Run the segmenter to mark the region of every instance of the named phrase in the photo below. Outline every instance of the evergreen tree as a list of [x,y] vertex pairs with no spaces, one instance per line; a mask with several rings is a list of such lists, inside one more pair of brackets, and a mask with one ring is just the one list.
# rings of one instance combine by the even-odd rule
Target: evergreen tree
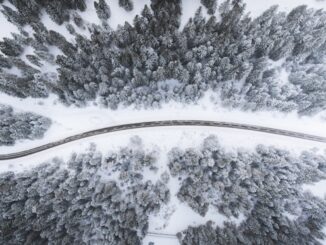
[[106,20],[110,18],[111,14],[110,8],[109,7],[106,3],[105,0],[99,0],[98,2],[94,2],[94,6],[99,19]]
[[132,11],[133,9],[133,4],[132,0],[119,0],[119,6],[123,8],[127,11]]
[[30,113],[15,113],[12,107],[3,105],[0,105],[0,145],[12,145],[16,143],[16,141],[24,139],[30,139],[30,140],[42,138],[45,132],[47,131],[51,124],[51,120],[47,118]]
[[207,8],[208,12],[208,14],[212,15],[216,12],[217,6],[217,0],[201,0],[201,3]]

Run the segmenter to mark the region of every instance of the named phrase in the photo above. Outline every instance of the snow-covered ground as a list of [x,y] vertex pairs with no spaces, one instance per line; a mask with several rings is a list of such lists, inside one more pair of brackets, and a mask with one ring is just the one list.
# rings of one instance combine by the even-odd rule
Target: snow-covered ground
[[[210,92],[195,105],[183,105],[175,102],[171,102],[163,105],[161,109],[149,109],[135,110],[131,107],[114,110],[103,108],[93,105],[83,108],[78,108],[73,106],[67,107],[56,101],[54,96],[47,99],[19,99],[4,94],[0,94],[0,104],[8,104],[14,107],[18,111],[31,111],[37,114],[51,118],[53,124],[43,139],[31,141],[29,140],[23,140],[17,143],[14,147],[10,146],[4,146],[0,147],[0,154],[13,152],[27,149],[56,140],[86,131],[114,125],[147,121],[180,119],[181,120],[206,120],[232,122],[264,126],[295,131],[322,136],[326,136],[325,120],[322,114],[311,117],[298,117],[295,113],[289,114],[284,114],[276,112],[245,112],[238,110],[229,110],[213,104],[210,99]],[[255,133],[242,130],[235,130],[237,134],[261,135],[265,138],[259,143],[271,143],[265,140],[267,135],[269,139],[275,137],[290,140],[282,136],[274,136],[263,133]],[[303,142],[310,145],[315,144],[307,141],[295,139],[295,142]],[[218,129],[227,133],[228,129]]]
[[314,184],[308,185],[307,184],[303,185],[303,189],[306,191],[310,191],[311,192],[315,195],[323,199],[324,198],[326,198],[326,180],[324,180]]
[[201,3],[200,0],[195,0],[191,1],[191,5],[189,1],[190,0],[183,0],[182,3],[182,12],[180,24],[180,30],[186,25],[189,19],[190,18],[194,17],[195,14],[199,7],[202,7],[202,14],[205,19],[208,20],[210,16],[208,15],[207,10]]

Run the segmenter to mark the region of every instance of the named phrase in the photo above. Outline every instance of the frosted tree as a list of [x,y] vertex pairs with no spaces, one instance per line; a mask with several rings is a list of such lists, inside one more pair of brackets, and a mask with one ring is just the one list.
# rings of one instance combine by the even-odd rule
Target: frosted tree
[[106,20],[110,18],[111,14],[110,8],[109,7],[105,1],[106,0],[99,0],[98,2],[94,2],[94,6],[99,19]]
[[73,154],[67,162],[58,159],[54,159],[25,172],[17,173],[8,172],[0,174],[0,188],[7,191],[0,193],[0,206],[3,214],[0,218],[0,225],[3,236],[0,236],[0,243],[34,243],[38,244],[51,242],[58,243],[82,243],[129,245],[140,244],[148,229],[148,219],[149,215],[158,211],[169,199],[169,191],[164,183],[159,180],[155,182],[144,180],[143,171],[154,171],[156,163],[155,152],[144,151],[141,143],[137,139],[138,144],[132,142],[128,147],[102,155],[93,145],[84,154]]
[[3,41],[0,42],[0,49],[2,53],[8,56],[19,56],[23,51],[24,50],[22,46],[16,40],[7,38],[4,38]]
[[208,12],[208,14],[212,14],[211,15],[215,13],[217,8],[217,0],[201,0],[201,3],[207,8]]
[[119,6],[123,8],[127,11],[132,11],[133,9],[133,4],[132,0],[119,0]]
[[15,113],[10,106],[0,105],[0,145],[12,145],[16,143],[16,141],[24,139],[30,139],[30,140],[42,138],[45,132],[47,131],[51,124],[51,120],[47,118],[31,113]]
[[[223,228],[214,226],[212,222],[196,227],[189,227],[179,236],[183,244],[284,244],[311,243],[319,244],[318,240],[326,237],[321,231],[326,223],[326,201],[302,190],[301,185],[305,183],[314,183],[326,178],[326,159],[324,155],[319,155],[313,152],[302,152],[299,157],[293,155],[286,151],[272,147],[258,146],[253,154],[242,149],[235,152],[228,152],[220,146],[217,140],[213,135],[204,140],[201,148],[183,150],[175,148],[169,152],[169,167],[171,175],[181,180],[181,186],[177,195],[180,200],[188,205],[196,212],[203,216],[207,213],[208,207],[217,209],[217,211],[228,217],[238,217],[240,213],[246,218],[238,225],[228,222],[224,224]],[[294,218],[289,218],[286,213],[290,214]]]

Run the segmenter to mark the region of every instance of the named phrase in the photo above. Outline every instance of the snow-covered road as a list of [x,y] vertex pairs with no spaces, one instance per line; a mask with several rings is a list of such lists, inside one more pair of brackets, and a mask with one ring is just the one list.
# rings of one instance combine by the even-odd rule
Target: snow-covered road
[[113,132],[120,131],[136,129],[141,128],[164,127],[169,126],[191,126],[212,127],[216,127],[229,128],[254,131],[284,136],[319,142],[326,143],[326,137],[324,137],[286,130],[272,128],[254,125],[243,124],[239,123],[223,122],[215,121],[193,120],[168,120],[164,121],[155,121],[135,123],[112,126],[98,129],[86,132],[68,137],[64,139],[47,144],[36,147],[28,150],[8,154],[4,154],[0,155],[0,160],[4,160],[15,159],[34,154],[74,141],[90,137]]

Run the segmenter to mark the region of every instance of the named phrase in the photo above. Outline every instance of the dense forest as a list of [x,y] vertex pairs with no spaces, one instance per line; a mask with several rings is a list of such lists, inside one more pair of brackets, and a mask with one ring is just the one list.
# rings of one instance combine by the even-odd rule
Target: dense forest
[[[16,97],[37,99],[57,97],[66,106],[86,107],[90,104],[115,110],[119,107],[157,108],[170,101],[186,104],[195,104],[207,93],[212,94],[211,101],[227,108],[235,108],[247,111],[276,111],[285,113],[296,112],[302,116],[311,116],[326,110],[326,11],[299,6],[287,12],[279,11],[277,6],[273,6],[256,18],[251,17],[243,0],[200,0],[200,6],[185,25],[181,25],[183,13],[182,0],[150,0],[134,18],[131,23],[125,22],[115,28],[112,22],[115,8],[132,15],[139,3],[135,0],[117,0],[117,6],[106,0],[0,0],[0,13],[19,30],[0,40],[0,93]],[[27,169],[0,173],[0,244],[91,244],[140,245],[149,230],[149,219],[171,205],[172,198],[187,206],[193,213],[206,220],[210,209],[228,220],[222,225],[217,225],[215,220],[189,226],[177,234],[180,244],[187,245],[279,244],[284,245],[317,244],[326,239],[326,198],[317,197],[302,187],[326,179],[326,152],[322,154],[317,149],[296,154],[273,146],[260,145],[253,149],[225,149],[214,135],[202,140],[200,146],[187,149],[177,146],[168,148],[168,156],[163,156],[159,146],[145,147],[139,137],[132,138],[129,144],[119,149],[104,152],[91,145],[87,151],[73,154],[66,160],[57,157],[40,164],[30,162],[34,166]],[[0,104],[0,146],[10,146],[21,140],[42,138],[51,125],[51,119],[29,112],[21,112],[10,106]],[[93,9],[97,22],[85,16]]]
[[42,138],[44,134],[48,129],[51,125],[51,120],[45,117],[40,116],[29,112],[25,112],[17,113],[14,111],[12,107],[0,104],[0,146],[5,145],[12,145],[16,143],[16,141],[24,139],[38,139]]
[[260,145],[252,153],[245,150],[238,150],[234,152],[227,151],[220,146],[216,137],[212,136],[205,139],[200,149],[181,150],[175,147],[170,153],[169,167],[172,176],[181,178],[181,186],[178,193],[178,198],[184,202],[201,215],[205,215],[209,206],[214,207],[219,212],[228,217],[237,217],[241,214],[245,216],[245,220],[238,226],[231,222],[225,222],[224,227],[214,226],[214,220],[198,227],[190,227],[179,235],[183,245],[190,245],[203,244],[207,245],[244,244],[282,244],[286,245],[303,244],[320,244],[318,239],[323,240],[326,235],[320,231],[326,226],[326,201],[302,190],[302,185],[317,182],[326,178],[326,157],[310,152],[302,152],[300,156],[294,156],[287,151],[271,147]]
[[[226,217],[238,217],[241,213],[246,218],[238,225],[229,221],[222,227],[214,225],[214,220],[197,227],[189,227],[178,235],[182,244],[201,244],[205,245],[230,244],[319,244],[319,240],[326,237],[320,230],[326,225],[326,201],[303,191],[302,186],[326,179],[326,156],[310,151],[295,155],[283,150],[272,147],[259,146],[252,152],[239,149],[233,152],[223,149],[214,135],[203,140],[201,147],[188,149],[174,148],[169,151],[167,162],[169,172],[160,173],[158,161],[160,154],[159,150],[144,149],[140,138],[132,138],[130,144],[119,150],[101,154],[93,144],[88,151],[82,154],[73,154],[69,160],[64,161],[57,158],[31,169],[20,172],[8,172],[0,174],[0,207],[2,214],[0,218],[0,244],[118,244],[131,245],[140,244],[148,229],[148,217],[169,203],[171,192],[167,185],[172,178],[179,179],[180,185],[177,198],[202,215],[206,215],[208,205]],[[148,180],[148,174],[158,175]]]
[[1,211],[0,222],[0,244],[92,244],[139,245],[148,228],[148,216],[169,200],[169,192],[165,184],[161,180],[154,183],[145,180],[142,172],[146,170],[154,171],[156,162],[155,153],[145,152],[138,147],[132,146],[122,149],[118,152],[112,152],[104,156],[92,146],[87,153],[73,155],[70,160],[66,162],[56,159],[38,166],[34,169],[17,174],[12,172],[2,173],[0,179],[0,207]]
[[[111,10],[109,1],[99,0],[94,3],[100,26],[82,18],[80,13],[88,10],[85,0],[72,0],[56,2],[35,0],[9,0],[1,5],[3,14],[20,29],[20,34],[14,34],[0,42],[0,91],[19,97],[46,97],[51,93],[57,94],[63,103],[84,106],[93,101],[113,109],[120,105],[135,105],[141,107],[157,107],[164,102],[173,100],[185,103],[194,103],[209,90],[214,91],[216,100],[221,101],[224,106],[240,108],[244,110],[276,110],[284,112],[296,111],[303,116],[318,113],[326,108],[325,58],[326,42],[326,12],[300,6],[287,13],[278,11],[276,6],[269,9],[257,18],[253,19],[247,14],[245,4],[240,0],[229,0],[218,2],[214,0],[200,0],[204,7],[200,7],[184,27],[179,27],[182,11],[181,0],[152,0],[149,6],[145,6],[140,14],[135,17],[132,24],[127,22],[114,30],[110,25]],[[65,27],[74,38],[72,41],[56,31],[50,30],[41,22],[45,12],[56,23]],[[128,12],[132,10],[135,3],[131,0],[120,0],[118,4]],[[207,11],[211,18],[203,18],[203,11]],[[33,50],[33,54],[23,54],[27,48]],[[24,31],[26,26],[30,26],[34,32]],[[90,33],[90,37],[80,33],[86,30]],[[52,52],[56,47],[60,52]],[[50,72],[48,67],[55,67]]]

